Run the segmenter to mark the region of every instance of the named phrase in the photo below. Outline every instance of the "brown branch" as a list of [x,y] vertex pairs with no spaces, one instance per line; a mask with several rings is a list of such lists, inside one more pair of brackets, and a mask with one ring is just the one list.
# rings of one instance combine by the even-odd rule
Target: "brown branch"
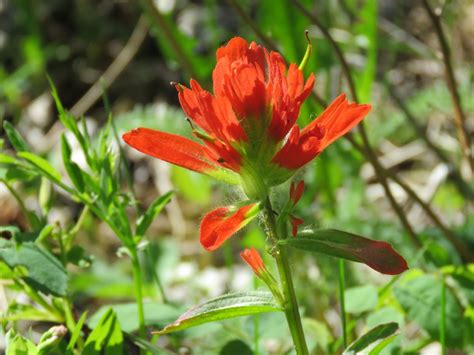
[[385,82],[389,94],[405,116],[407,120],[411,125],[416,133],[430,150],[434,153],[439,160],[448,166],[451,176],[456,187],[460,193],[470,200],[474,199],[474,192],[470,186],[466,183],[457,168],[449,158],[431,139],[426,133],[426,128],[421,125],[415,117],[390,83]]
[[190,77],[198,78],[197,74],[191,62],[179,44],[179,40],[175,38],[172,30],[166,20],[164,16],[158,9],[155,4],[153,0],[144,0],[144,7],[151,20],[153,25],[157,27],[160,32],[166,39],[169,44],[172,48],[181,67],[187,72]]
[[[129,39],[119,54],[100,77],[78,101],[73,106],[70,111],[73,116],[78,118],[85,114],[97,101],[101,96],[104,90],[110,87],[131,61],[138,51],[144,40],[148,32],[148,26],[145,17],[141,16],[136,25]],[[45,139],[46,144],[44,150],[48,150],[57,142],[57,138],[64,130],[59,120],[46,132]]]
[[102,95],[103,91],[107,89],[117,78],[123,71],[137,53],[145,38],[148,31],[148,25],[144,16],[141,16],[128,41],[119,54],[100,77],[93,85],[70,110],[71,114],[75,117],[80,117],[92,107]]
[[427,0],[422,0],[424,6],[433,24],[441,49],[442,57],[445,67],[445,73],[448,90],[449,90],[454,107],[454,119],[460,144],[471,171],[471,179],[474,174],[474,161],[471,148],[470,136],[467,130],[466,123],[466,117],[462,108],[460,96],[458,91],[451,58],[450,50],[442,25],[440,17],[440,13],[434,11]]

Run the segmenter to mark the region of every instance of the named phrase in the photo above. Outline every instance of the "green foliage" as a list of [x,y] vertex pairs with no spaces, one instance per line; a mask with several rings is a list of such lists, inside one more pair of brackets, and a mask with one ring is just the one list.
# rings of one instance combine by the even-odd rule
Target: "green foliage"
[[360,286],[349,288],[345,290],[345,306],[346,312],[351,313],[360,313],[369,311],[374,310],[377,304],[378,300],[378,295],[376,287],[372,285],[367,285],[365,286]]
[[[114,311],[123,331],[130,333],[136,331],[139,327],[138,321],[136,317],[137,311],[137,305],[134,303],[122,303],[124,304],[109,305],[102,307],[89,319],[87,323],[91,328],[95,328],[105,314],[111,309]],[[178,317],[181,310],[166,304],[162,304],[144,303],[145,315],[145,321],[146,325],[155,327],[162,327],[170,323]]]
[[171,199],[174,193],[175,192],[171,191],[167,193],[158,197],[152,202],[148,208],[137,221],[137,224],[135,234],[137,236],[144,236],[153,221],[159,214],[164,207]]
[[18,334],[11,328],[6,335],[6,355],[37,355],[36,345],[29,340],[25,338],[20,334]]
[[0,259],[6,263],[11,268],[16,270],[16,274],[32,287],[46,294],[50,294],[58,296],[62,296],[66,295],[68,276],[66,271],[59,261],[49,252],[39,247],[34,242],[26,242],[19,244],[8,240],[0,239]]
[[[441,285],[441,281],[434,275],[424,274],[417,270],[413,270],[405,276],[399,284],[395,287],[394,292],[397,299],[410,319],[417,323],[421,327],[434,339],[439,339],[441,295],[440,291]],[[449,347],[462,347],[464,331],[464,326],[463,311],[455,294],[448,288],[446,291],[446,341]]]
[[[363,335],[358,339],[352,343],[344,353],[348,355],[356,354],[362,351],[375,342],[390,336],[398,330],[398,324],[393,322],[391,323],[383,324],[373,328]],[[378,348],[374,353],[370,352],[371,355],[377,353],[382,349]],[[388,345],[386,342],[384,346]],[[394,340],[392,338],[390,341]]]
[[105,312],[100,320],[88,337],[85,344],[83,352],[84,355],[106,354],[107,355],[119,355],[123,354],[123,337],[119,322],[113,310],[111,309]]
[[162,330],[157,333],[164,334],[186,329],[192,327],[206,323],[237,317],[267,312],[282,311],[281,307],[274,303],[273,296],[268,292],[252,291],[254,292],[239,293],[229,294],[215,298],[192,308],[182,315],[173,323],[167,326]]

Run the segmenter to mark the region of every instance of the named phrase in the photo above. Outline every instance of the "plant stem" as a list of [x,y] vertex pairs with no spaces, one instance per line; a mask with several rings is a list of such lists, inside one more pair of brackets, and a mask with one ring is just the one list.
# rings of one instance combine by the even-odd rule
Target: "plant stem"
[[146,339],[145,322],[143,301],[142,282],[142,278],[139,257],[138,259],[138,254],[136,249],[130,249],[132,265],[135,293],[138,310],[139,330],[139,334],[141,338]]
[[284,246],[280,246],[276,254],[276,259],[280,276],[283,292],[285,299],[284,309],[287,320],[294,343],[296,351],[298,355],[305,355],[309,354],[306,343],[299,312],[291,272],[288,261],[288,256]]
[[458,137],[462,150],[471,172],[471,179],[474,172],[474,159],[472,153],[470,135],[466,123],[467,119],[462,107],[460,93],[459,95],[458,87],[454,73],[454,69],[451,60],[451,54],[448,42],[445,35],[441,21],[441,13],[431,7],[427,0],[423,0],[422,2],[433,24],[441,48],[442,57],[445,67],[445,73],[448,89],[450,93],[454,108],[454,121],[456,126]]
[[[282,290],[284,297],[284,302],[283,307],[293,340],[297,354],[300,355],[307,355],[309,354],[307,346],[300,316],[290,268],[287,253],[285,246],[278,245],[274,255],[276,260],[280,277]],[[277,226],[270,200],[267,198],[264,204],[264,222],[271,241],[275,244],[280,239],[277,232]]]
[[440,318],[439,330],[440,334],[441,352],[442,355],[446,355],[446,344],[445,340],[446,336],[446,285],[444,277],[442,277],[441,282],[441,288],[440,313],[441,311]]
[[338,260],[339,268],[339,285],[340,305],[340,309],[342,325],[343,342],[344,348],[345,350],[347,347],[347,326],[346,322],[345,301],[345,294],[344,296],[345,288],[345,265],[344,260],[340,259]]

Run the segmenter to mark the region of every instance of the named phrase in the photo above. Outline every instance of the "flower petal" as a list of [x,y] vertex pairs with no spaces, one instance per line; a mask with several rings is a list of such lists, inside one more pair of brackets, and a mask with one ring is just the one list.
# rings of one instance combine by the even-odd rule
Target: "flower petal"
[[259,275],[265,268],[265,266],[261,257],[257,250],[254,248],[249,248],[251,249],[246,249],[242,252],[240,254],[241,258],[250,266],[256,275]]
[[253,203],[236,209],[235,207],[220,207],[212,211],[205,216],[201,222],[200,229],[200,241],[203,247],[208,251],[212,251],[218,248],[228,239],[252,220],[259,213],[259,207],[258,203]]
[[210,159],[205,147],[195,142],[181,136],[162,132],[145,128],[138,128],[124,134],[123,139],[127,144],[143,153],[179,166],[204,174],[208,175],[231,184],[238,184],[240,180],[237,174],[232,171],[222,167]]
[[349,103],[344,94],[342,94],[333,101],[317,119],[312,122],[300,132],[295,124],[293,127],[288,139],[284,146],[277,153],[272,160],[272,162],[283,168],[290,170],[297,170],[319,155],[328,145],[351,130],[367,115],[371,108],[371,105],[361,105],[354,103]]

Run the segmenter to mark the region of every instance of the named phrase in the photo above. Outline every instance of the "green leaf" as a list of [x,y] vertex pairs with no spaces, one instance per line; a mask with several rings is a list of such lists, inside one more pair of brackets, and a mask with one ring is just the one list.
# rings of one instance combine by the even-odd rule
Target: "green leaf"
[[134,233],[138,236],[144,236],[153,221],[158,215],[166,204],[170,201],[174,193],[175,192],[171,191],[167,192],[167,193],[156,198],[143,215],[137,220],[136,233]]
[[6,355],[36,355],[37,352],[35,344],[28,339],[24,338],[22,335],[18,334],[11,328],[6,335]]
[[13,126],[10,122],[6,121],[4,121],[3,127],[8,138],[10,142],[14,149],[18,152],[26,151],[29,150],[28,146],[26,142],[20,134]]
[[4,261],[10,268],[22,267],[26,269],[27,275],[20,275],[31,287],[44,293],[56,296],[66,296],[68,277],[67,272],[59,261],[51,254],[47,251],[42,249],[32,242],[26,242],[17,244],[10,240],[0,239],[0,259]]
[[385,349],[396,339],[398,335],[396,334],[393,335],[383,340],[374,347],[369,353],[369,355],[379,355],[381,351]]
[[7,164],[11,165],[15,164],[15,165],[19,163],[16,159],[6,154],[0,153],[0,164]]
[[349,288],[345,290],[345,310],[349,313],[360,313],[375,309],[377,305],[378,299],[378,295],[377,288],[372,285],[366,285],[357,287]]
[[68,344],[67,349],[68,351],[72,351],[80,335],[83,326],[87,316],[87,311],[85,311],[81,316],[72,332],[70,340]]
[[398,324],[393,322],[385,324],[374,327],[355,341],[344,351],[343,355],[349,355],[356,354],[363,350],[375,342],[388,337],[395,333],[398,329]]
[[[54,322],[58,323],[63,321],[61,317],[48,311],[44,311],[34,306],[30,305],[21,304],[13,302],[8,306],[8,310],[2,316],[2,320],[9,321],[23,321],[27,320],[32,321]],[[2,278],[4,277],[2,274]]]
[[363,67],[363,71],[356,76],[356,84],[358,95],[360,102],[368,102],[370,98],[371,94],[372,85],[374,81],[376,73],[377,65],[378,37],[377,39],[378,29],[377,25],[378,15],[377,17],[378,9],[377,0],[366,0],[362,8],[359,12],[360,16],[360,20],[356,28],[359,37],[355,38],[363,41],[362,45],[367,48],[367,52],[366,61]]
[[307,230],[302,232],[295,238],[282,239],[279,243],[298,249],[311,252],[321,253],[365,264],[377,271],[386,274],[398,274],[404,271],[408,268],[405,260],[386,242],[372,240],[361,236],[346,232],[332,229],[326,230]]
[[[421,327],[426,330],[433,340],[439,340],[440,336],[439,330],[440,318],[441,293],[440,290],[442,281],[437,278],[433,275],[419,275],[415,270],[409,273],[395,286],[394,291],[395,297],[408,315],[409,319],[414,321]],[[446,344],[451,347],[460,347],[462,344],[464,324],[463,315],[463,311],[451,289],[447,287],[446,292]]]
[[61,174],[45,159],[35,154],[28,152],[24,151],[18,153],[18,156],[24,159],[29,163],[39,170],[39,172],[55,182],[61,183]]
[[83,180],[82,172],[78,165],[71,160],[72,151],[70,146],[65,136],[63,134],[61,138],[61,143],[63,163],[66,170],[72,182],[79,192],[84,192],[85,188],[84,179]]
[[[89,327],[94,328],[106,312],[111,308],[115,313],[123,331],[128,332],[136,331],[139,327],[138,319],[136,317],[138,310],[136,303],[123,303],[125,304],[120,304],[105,306],[101,307],[89,320],[88,322]],[[182,311],[172,306],[164,304],[144,303],[145,325],[158,327],[166,325],[176,319]]]
[[246,292],[229,294],[212,299],[203,304],[193,307],[183,314],[173,323],[165,327],[163,330],[156,332],[158,334],[165,334],[185,329],[209,322],[213,322],[231,318],[256,314],[266,312],[282,311],[283,309],[274,302],[272,294],[268,292],[256,291]]
[[247,343],[239,339],[235,339],[226,343],[219,352],[219,355],[229,355],[233,354],[246,355],[253,355],[254,353]]
[[123,354],[123,337],[119,322],[114,311],[110,308],[102,317],[97,325],[90,334],[86,341],[85,346],[83,351],[83,355],[97,355],[101,354],[112,355],[119,355]]

